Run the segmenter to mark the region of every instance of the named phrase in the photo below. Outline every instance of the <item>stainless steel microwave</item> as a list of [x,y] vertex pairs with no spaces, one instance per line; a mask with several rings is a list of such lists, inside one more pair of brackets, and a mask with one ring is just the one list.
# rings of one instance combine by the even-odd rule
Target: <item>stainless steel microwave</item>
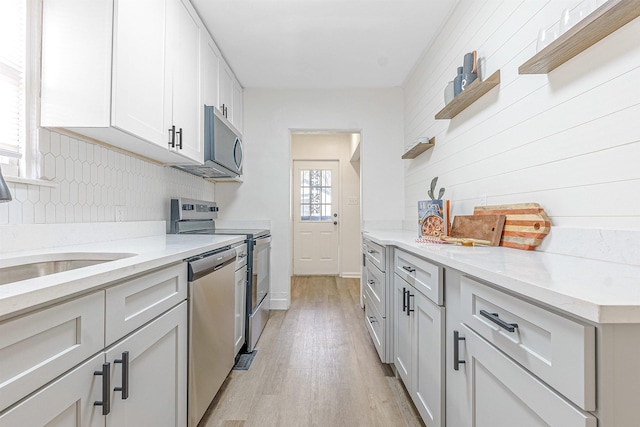
[[242,175],[243,159],[243,149],[241,136],[214,107],[205,105],[204,110],[204,163],[201,165],[180,165],[176,167],[198,176],[206,178],[232,178]]

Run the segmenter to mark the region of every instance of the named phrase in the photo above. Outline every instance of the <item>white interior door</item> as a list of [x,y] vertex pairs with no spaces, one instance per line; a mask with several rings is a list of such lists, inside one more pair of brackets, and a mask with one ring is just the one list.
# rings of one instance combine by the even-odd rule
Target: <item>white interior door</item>
[[339,271],[339,238],[338,229],[340,217],[339,212],[339,161],[294,161],[293,184],[293,231],[294,235],[293,254],[294,261],[293,271],[294,275],[337,275]]

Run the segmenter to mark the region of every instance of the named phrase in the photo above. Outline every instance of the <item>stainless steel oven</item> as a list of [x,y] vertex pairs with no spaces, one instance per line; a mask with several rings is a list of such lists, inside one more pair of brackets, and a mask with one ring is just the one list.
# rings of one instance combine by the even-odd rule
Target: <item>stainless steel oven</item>
[[262,235],[253,239],[252,265],[253,264],[251,283],[251,298],[249,315],[246,329],[247,343],[247,352],[252,352],[267,322],[270,312],[270,255],[271,235]]
[[245,333],[246,341],[243,351],[252,352],[270,316],[270,255],[271,237],[270,230],[266,229],[232,228],[217,228],[214,221],[218,214],[218,208],[215,202],[179,198],[173,198],[171,204],[170,233],[185,234],[210,234],[245,235],[247,246],[247,268]]

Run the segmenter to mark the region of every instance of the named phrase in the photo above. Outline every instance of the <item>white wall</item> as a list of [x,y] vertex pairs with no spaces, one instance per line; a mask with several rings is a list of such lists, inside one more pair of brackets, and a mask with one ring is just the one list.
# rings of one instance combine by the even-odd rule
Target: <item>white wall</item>
[[[338,219],[339,225],[339,274],[343,277],[360,277],[361,254],[360,235],[360,188],[359,163],[351,163],[352,133],[334,133],[330,134],[292,134],[292,160],[338,160],[340,167],[340,215]],[[355,199],[358,203],[349,204],[350,199]]]
[[[405,147],[419,136],[436,136],[436,147],[416,159],[405,163],[405,228],[415,229],[417,221],[416,200],[424,199],[432,177],[439,176],[438,185],[446,187],[445,197],[451,199],[453,214],[471,214],[481,195],[487,195],[487,204],[538,202],[546,209],[554,226],[542,249],[581,255],[583,249],[604,244],[602,230],[591,233],[589,238],[573,246],[562,229],[615,229],[640,230],[640,169],[637,164],[640,157],[640,61],[640,19],[635,20],[547,75],[518,75],[518,67],[535,54],[535,41],[539,27],[548,27],[558,21],[563,8],[576,5],[578,1],[480,1],[462,0],[436,40],[419,61],[405,83]],[[501,84],[472,105],[452,120],[435,120],[434,115],[444,106],[443,89],[454,76],[464,54],[477,49],[478,56],[486,59],[486,76],[501,69]]]
[[402,89],[322,90],[273,90],[248,88],[244,94],[244,141],[245,149],[244,182],[240,184],[216,184],[216,198],[221,210],[220,219],[270,219],[272,226],[272,307],[283,309],[288,308],[290,299],[291,253],[290,210],[291,161],[290,144],[291,130],[333,130],[361,132],[361,180],[363,184],[361,199],[363,225],[378,223],[401,223],[404,212],[403,206],[402,163],[396,160],[402,156],[403,122]]

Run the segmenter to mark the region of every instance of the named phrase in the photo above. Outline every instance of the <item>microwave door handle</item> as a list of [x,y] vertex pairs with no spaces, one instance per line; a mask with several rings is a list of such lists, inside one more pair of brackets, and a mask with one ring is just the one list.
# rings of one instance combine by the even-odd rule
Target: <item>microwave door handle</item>
[[[243,146],[241,140],[238,138],[236,138],[234,146],[234,161],[239,171],[242,167],[243,161]],[[240,159],[238,160],[237,150],[239,149],[240,155]]]

